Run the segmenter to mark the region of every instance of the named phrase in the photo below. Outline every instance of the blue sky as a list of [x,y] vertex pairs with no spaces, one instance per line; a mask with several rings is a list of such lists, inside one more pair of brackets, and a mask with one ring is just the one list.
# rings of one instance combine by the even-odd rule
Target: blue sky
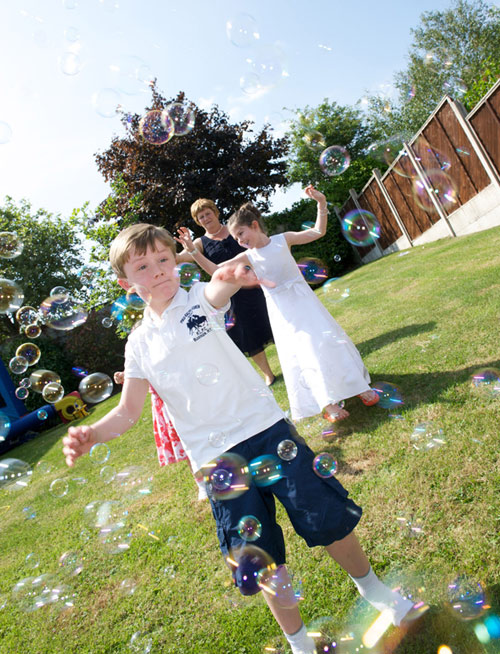
[[[363,0],[356,2],[333,0],[254,0],[250,2],[222,0],[174,2],[167,0],[4,0],[0,5],[0,44],[1,60],[0,141],[8,141],[0,145],[0,198],[10,194],[16,201],[23,197],[37,207],[65,215],[88,200],[94,207],[107,195],[108,189],[94,165],[94,153],[106,149],[113,135],[123,133],[117,116],[104,117],[117,99],[126,111],[142,113],[149,100],[147,81],[153,75],[166,98],[184,90],[189,99],[206,109],[214,102],[236,122],[249,117],[259,126],[267,119],[279,131],[291,112],[285,110],[318,105],[325,97],[342,104],[356,103],[367,92],[388,91],[394,71],[405,67],[405,58],[411,39],[410,28],[417,25],[422,12],[450,7],[450,0]],[[252,46],[235,46],[226,35],[227,20],[236,25],[251,22],[259,38],[251,37]],[[273,203],[275,208],[287,207],[300,196],[297,188],[277,195]],[[262,78],[259,62],[270,68],[273,84]],[[127,71],[137,72],[145,82],[127,76]]]

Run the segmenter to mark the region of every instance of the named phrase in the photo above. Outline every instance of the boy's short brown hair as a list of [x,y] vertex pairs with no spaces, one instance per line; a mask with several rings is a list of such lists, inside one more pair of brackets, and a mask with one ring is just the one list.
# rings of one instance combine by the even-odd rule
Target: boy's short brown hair
[[218,219],[220,214],[220,213],[214,201],[208,199],[200,198],[192,204],[190,209],[192,217],[197,224],[200,225],[197,216],[200,211],[207,208],[212,210],[215,214]]
[[140,255],[144,254],[149,246],[155,251],[157,241],[171,249],[174,255],[176,254],[176,243],[172,236],[165,228],[146,223],[137,223],[122,230],[116,237],[110,246],[109,257],[111,265],[114,271],[119,278],[127,278],[124,269],[124,265],[128,262],[133,250]]

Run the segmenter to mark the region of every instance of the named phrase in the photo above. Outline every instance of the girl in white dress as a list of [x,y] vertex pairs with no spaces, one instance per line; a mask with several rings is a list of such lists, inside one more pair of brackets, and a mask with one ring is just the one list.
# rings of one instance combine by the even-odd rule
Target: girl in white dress
[[340,404],[344,399],[358,395],[366,405],[372,405],[379,401],[379,395],[369,387],[370,378],[357,349],[350,339],[321,303],[304,279],[290,252],[290,246],[308,243],[323,237],[326,231],[328,213],[325,196],[311,185],[305,189],[306,195],[317,202],[318,210],[316,222],[313,228],[297,232],[288,232],[268,237],[259,211],[250,203],[245,204],[229,219],[228,226],[230,233],[248,251],[238,254],[232,261],[237,259],[253,267],[257,276],[274,282],[275,288],[263,287],[275,342],[287,390],[292,418],[296,420],[312,416],[322,412],[324,417],[332,422],[346,418],[349,414]]

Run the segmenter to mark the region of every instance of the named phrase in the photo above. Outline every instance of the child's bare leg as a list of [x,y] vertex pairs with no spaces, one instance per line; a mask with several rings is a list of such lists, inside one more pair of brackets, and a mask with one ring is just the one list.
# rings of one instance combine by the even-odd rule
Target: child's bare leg
[[276,620],[283,631],[292,648],[292,652],[300,652],[306,654],[314,654],[316,650],[313,639],[308,636],[299,611],[296,598],[294,596],[290,578],[285,566],[281,565],[274,573],[274,577],[277,581],[279,589],[287,589],[286,594],[277,597],[268,592],[263,591],[267,603]]
[[266,384],[269,385],[274,381],[274,375],[270,367],[265,351],[264,350],[252,356],[252,358],[263,373],[265,377]]
[[390,610],[393,624],[397,626],[414,606],[410,600],[404,598],[398,593],[392,590],[382,582],[378,578],[373,571],[367,558],[355,534],[351,532],[348,536],[325,547],[328,553],[352,578],[362,596],[379,611]]

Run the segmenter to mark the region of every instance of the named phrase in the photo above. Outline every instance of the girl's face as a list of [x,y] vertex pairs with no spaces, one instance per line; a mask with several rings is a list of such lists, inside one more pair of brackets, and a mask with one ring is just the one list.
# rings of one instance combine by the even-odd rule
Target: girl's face
[[257,246],[262,233],[258,224],[257,221],[253,221],[251,225],[235,225],[230,228],[230,233],[240,246],[247,248],[252,248]]

